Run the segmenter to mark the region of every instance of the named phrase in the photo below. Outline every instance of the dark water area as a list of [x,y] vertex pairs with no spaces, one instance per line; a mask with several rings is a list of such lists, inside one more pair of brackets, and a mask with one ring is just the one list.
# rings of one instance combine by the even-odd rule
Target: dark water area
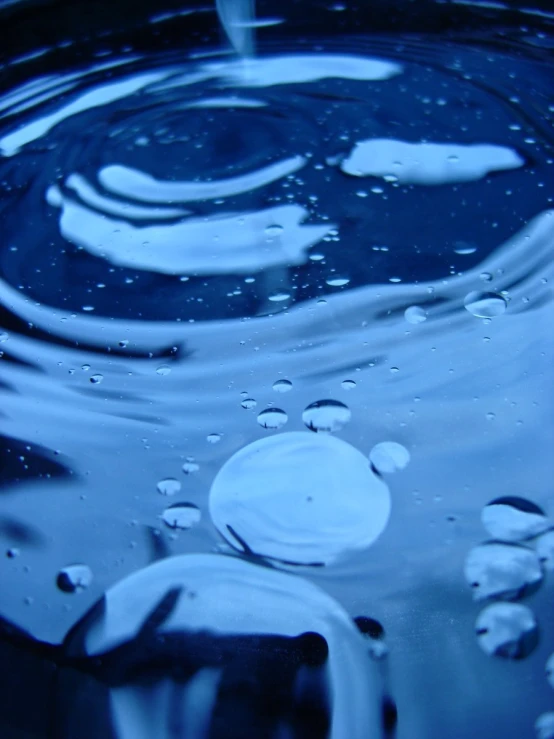
[[465,739],[469,737],[554,738],[553,509],[554,76],[554,8],[506,3],[258,3],[255,55],[239,59],[220,30],[215,7],[178,3],[3,3],[0,18],[7,41],[0,52],[0,542],[2,552],[0,604],[0,736],[10,739],[324,739]]

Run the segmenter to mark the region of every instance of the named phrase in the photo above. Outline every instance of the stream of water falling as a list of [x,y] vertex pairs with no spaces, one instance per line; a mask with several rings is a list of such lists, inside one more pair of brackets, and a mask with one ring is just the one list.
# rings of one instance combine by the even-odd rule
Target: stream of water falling
[[[10,739],[359,739],[390,737],[398,707],[397,739],[553,738],[552,674],[553,466],[554,96],[554,18],[547,8],[442,2],[388,13],[340,3],[284,6],[245,0],[218,1],[217,6],[112,7],[99,19],[92,5],[85,26],[71,3],[32,12],[0,4],[10,41],[0,57],[0,541],[4,549],[0,598],[0,736]],[[218,17],[230,41],[222,45]]]

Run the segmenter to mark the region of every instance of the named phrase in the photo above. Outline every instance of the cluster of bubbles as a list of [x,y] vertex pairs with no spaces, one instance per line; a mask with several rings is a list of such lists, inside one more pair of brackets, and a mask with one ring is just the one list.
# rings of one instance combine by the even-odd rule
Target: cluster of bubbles
[[[554,570],[554,529],[544,511],[535,503],[519,497],[506,496],[494,499],[482,509],[481,521],[491,539],[472,548],[466,559],[464,573],[476,601],[490,601],[477,616],[475,629],[479,646],[488,655],[512,659],[526,658],[539,642],[539,625],[533,610],[519,601],[537,590],[543,582],[546,570]],[[544,713],[537,720],[535,726],[538,739],[554,739],[554,713]],[[554,689],[554,652],[546,662],[546,678]]]

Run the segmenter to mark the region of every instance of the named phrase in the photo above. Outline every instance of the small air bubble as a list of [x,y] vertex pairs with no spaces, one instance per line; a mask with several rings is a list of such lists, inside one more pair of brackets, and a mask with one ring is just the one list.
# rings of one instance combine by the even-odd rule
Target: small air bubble
[[186,530],[191,528],[200,522],[201,518],[201,514],[200,510],[196,505],[189,503],[178,503],[165,509],[162,515],[162,519],[167,526],[171,528]]
[[292,390],[293,386],[292,382],[286,379],[281,379],[274,382],[272,386],[274,391],[280,393],[284,393],[288,392]]
[[377,444],[373,447],[369,455],[369,459],[373,467],[381,474],[393,473],[405,468],[411,459],[409,451],[402,444],[392,441],[385,441]]
[[210,433],[206,438],[209,444],[216,444],[220,442],[221,441],[222,435],[218,433]]
[[486,654],[511,659],[522,659],[530,654],[538,642],[538,629],[536,620],[532,611],[524,605],[512,603],[495,603],[488,606],[479,614],[475,626],[479,645]]
[[309,429],[315,432],[320,432],[329,433],[341,430],[343,426],[349,422],[351,418],[351,411],[344,403],[334,400],[321,400],[308,405],[302,414],[302,420]]
[[171,373],[171,368],[167,365],[160,365],[156,370],[157,375],[165,376]]
[[476,317],[485,318],[492,318],[502,315],[506,310],[507,306],[507,302],[503,295],[498,293],[473,291],[468,294],[464,301],[464,306],[469,313]]
[[427,320],[427,311],[423,308],[419,306],[415,305],[407,308],[404,313],[405,320],[409,323],[415,325],[423,322]]
[[256,407],[257,403],[256,399],[250,398],[245,398],[245,399],[241,401],[241,407],[247,410],[250,410]]
[[341,386],[343,389],[348,391],[354,389],[356,386],[356,382],[352,380],[346,380],[342,381]]
[[161,495],[168,496],[173,496],[181,490],[181,483],[174,478],[166,478],[161,480],[157,484],[157,490]]
[[103,375],[101,374],[94,374],[89,378],[91,383],[94,384],[100,384],[103,380]]
[[260,426],[266,429],[277,430],[284,426],[288,419],[286,412],[277,408],[267,408],[258,415],[257,420]]

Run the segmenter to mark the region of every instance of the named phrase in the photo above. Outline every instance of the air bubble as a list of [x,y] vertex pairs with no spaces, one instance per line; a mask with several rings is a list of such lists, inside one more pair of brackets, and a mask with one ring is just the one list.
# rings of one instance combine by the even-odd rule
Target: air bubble
[[2,343],[6,342],[9,338],[9,336],[8,332],[2,331],[4,332],[0,332],[0,343]]
[[464,301],[464,305],[467,311],[476,317],[485,318],[493,318],[501,315],[506,311],[507,305],[506,299],[500,293],[489,292],[471,291],[466,297]]
[[548,520],[543,510],[534,503],[518,497],[507,496],[495,499],[484,507],[481,514],[481,520],[488,533],[496,539],[512,542],[516,542],[531,538],[545,532],[549,526]]
[[554,530],[551,530],[538,537],[535,541],[535,549],[539,558],[539,559],[545,568],[550,571],[554,571]]
[[174,478],[166,478],[161,480],[157,484],[157,490],[161,495],[168,496],[173,496],[181,490],[181,483]]
[[390,513],[390,497],[387,487],[371,470],[365,457],[352,446],[333,436],[290,431],[257,441],[240,450],[225,463],[214,480],[210,493],[210,512],[215,525],[233,547],[284,562],[307,565],[328,564],[353,552],[365,549],[375,541],[385,528]]
[[241,402],[241,407],[247,410],[251,410],[257,406],[257,402],[255,399],[247,397],[248,398],[244,398]]
[[356,386],[356,382],[352,380],[345,380],[341,382],[341,386],[343,389],[348,391],[354,389]]
[[423,322],[427,320],[427,311],[423,308],[419,306],[415,305],[407,308],[404,313],[404,316],[407,322],[411,324],[418,324]]
[[302,419],[305,424],[311,431],[328,433],[340,431],[343,426],[349,422],[351,418],[351,412],[347,405],[339,401],[329,399],[317,401],[307,406],[302,415]]
[[348,285],[351,279],[347,277],[333,276],[326,279],[325,281],[328,286],[337,287],[342,287]]
[[369,455],[369,459],[375,470],[381,474],[393,473],[404,469],[410,461],[410,453],[402,444],[392,441],[383,441],[374,446]]
[[290,391],[293,387],[292,382],[286,379],[281,379],[274,382],[272,387],[274,391],[281,393],[285,393]]
[[285,411],[277,408],[267,408],[260,413],[257,418],[259,425],[266,429],[277,430],[284,426],[288,420],[288,416]]
[[162,515],[162,519],[167,526],[171,528],[186,530],[191,528],[200,522],[201,518],[201,514],[200,510],[196,505],[189,503],[177,503],[165,509]]
[[211,444],[216,444],[220,442],[221,441],[222,435],[218,433],[210,433],[206,438],[207,442]]
[[521,659],[527,657],[535,647],[538,642],[538,628],[536,620],[532,611],[524,605],[512,603],[495,603],[486,607],[478,616],[475,627],[479,645],[484,652],[489,655],[512,659]]
[[103,375],[101,374],[93,374],[89,379],[89,381],[93,384],[100,384],[103,380]]
[[490,598],[500,598],[508,600],[518,598],[526,594],[541,583],[543,575],[538,556],[533,550],[517,545],[492,542],[479,545],[475,547],[469,552],[465,564],[464,572],[466,580],[473,589],[474,599],[478,601]]
[[283,226],[275,224],[273,224],[265,228],[265,233],[268,238],[273,238],[278,237],[282,234],[284,230]]
[[268,300],[272,302],[283,302],[289,300],[291,296],[288,292],[280,290],[272,293],[268,296]]
[[188,458],[182,466],[182,471],[187,475],[196,473],[199,469],[199,464],[194,461],[194,458]]
[[156,373],[159,375],[165,376],[171,373],[171,368],[167,365],[162,365],[156,369]]
[[62,568],[58,574],[56,580],[57,587],[62,591],[66,593],[74,593],[81,592],[89,587],[93,578],[91,569],[87,565],[81,564],[74,564]]

